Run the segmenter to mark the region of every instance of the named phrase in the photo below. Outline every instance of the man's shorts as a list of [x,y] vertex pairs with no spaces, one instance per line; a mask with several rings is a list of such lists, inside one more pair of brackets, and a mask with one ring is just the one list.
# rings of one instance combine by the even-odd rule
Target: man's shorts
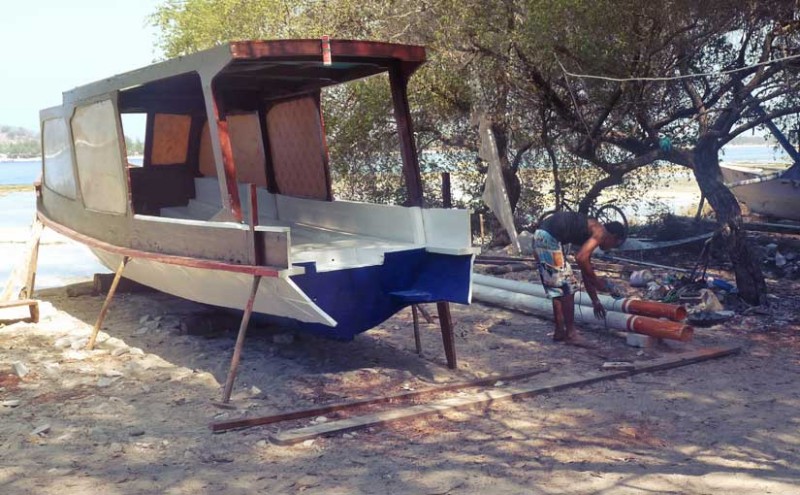
[[548,299],[576,293],[578,287],[578,283],[570,265],[566,260],[561,243],[545,230],[537,229],[534,234],[534,248],[538,261],[538,268]]

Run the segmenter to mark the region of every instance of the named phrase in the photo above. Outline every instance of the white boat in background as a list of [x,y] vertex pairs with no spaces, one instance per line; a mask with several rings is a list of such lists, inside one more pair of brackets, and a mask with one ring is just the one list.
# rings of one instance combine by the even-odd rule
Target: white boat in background
[[743,164],[732,165],[720,164],[724,181],[738,199],[742,203],[753,213],[773,218],[800,221],[800,163],[792,166],[782,164],[750,166]]

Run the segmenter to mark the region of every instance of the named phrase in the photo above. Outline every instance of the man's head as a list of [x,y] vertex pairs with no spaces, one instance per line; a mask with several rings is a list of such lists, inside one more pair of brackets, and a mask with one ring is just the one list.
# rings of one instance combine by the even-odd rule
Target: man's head
[[600,244],[600,246],[603,250],[607,250],[619,247],[626,240],[626,231],[623,225],[619,222],[613,221],[615,222],[610,222],[603,225],[606,232],[603,240]]

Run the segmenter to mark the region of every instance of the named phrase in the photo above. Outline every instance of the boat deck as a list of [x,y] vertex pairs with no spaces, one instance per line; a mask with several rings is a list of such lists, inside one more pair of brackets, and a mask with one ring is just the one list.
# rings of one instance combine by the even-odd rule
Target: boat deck
[[[325,202],[285,197],[271,194],[262,188],[258,188],[259,207],[258,226],[289,227],[291,238],[291,263],[316,262],[318,272],[382,264],[384,253],[422,248],[423,244],[324,226],[284,219],[294,217],[293,212],[299,207],[298,202],[315,205],[321,204],[330,213],[329,217],[336,217],[338,205],[354,205],[347,202]],[[205,221],[211,221],[221,210],[220,192],[217,180],[212,178],[199,178],[195,180],[196,196],[185,206],[161,208],[161,217]],[[375,219],[365,218],[376,214],[375,205],[360,205],[358,212],[367,224]],[[248,206],[243,202],[245,219],[249,216]],[[242,198],[246,197],[244,186],[241,187]],[[351,218],[352,222],[360,223],[358,218]],[[378,215],[381,208],[399,208],[395,207],[378,207]],[[404,225],[398,225],[396,229],[403,229]]]

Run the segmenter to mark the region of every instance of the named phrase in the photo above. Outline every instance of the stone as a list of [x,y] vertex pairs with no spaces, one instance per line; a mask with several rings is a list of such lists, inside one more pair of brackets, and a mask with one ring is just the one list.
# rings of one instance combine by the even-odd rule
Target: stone
[[72,338],[68,336],[67,336],[56,339],[54,343],[54,347],[58,349],[65,349],[70,347],[72,343]]
[[10,399],[6,400],[0,401],[0,406],[2,407],[6,407],[13,408],[18,407],[21,403],[21,401],[17,399]]
[[108,387],[114,383],[118,378],[114,377],[102,377],[98,380],[97,384],[97,388],[104,388]]
[[68,349],[63,352],[63,359],[67,361],[81,361],[86,359],[90,356],[88,352],[84,350],[76,350]]
[[23,378],[30,373],[30,371],[27,366],[23,363],[19,361],[12,363],[12,369],[14,374],[21,378]]
[[46,434],[50,431],[51,427],[49,424],[44,424],[34,429],[31,433],[31,435],[35,436],[37,435],[41,436]]
[[628,333],[626,337],[626,344],[632,347],[645,348],[651,348],[656,346],[660,339],[646,335],[635,333]]
[[315,441],[316,440],[310,439],[308,440],[306,440],[302,443],[303,447],[309,448],[312,447]]
[[117,357],[128,353],[129,352],[129,348],[125,347],[116,347],[110,352],[111,356]]
[[143,315],[139,320],[139,324],[144,324],[148,321],[150,320],[150,315]]
[[149,330],[150,329],[146,326],[142,326],[133,332],[133,335],[138,336],[140,336],[146,334]]

